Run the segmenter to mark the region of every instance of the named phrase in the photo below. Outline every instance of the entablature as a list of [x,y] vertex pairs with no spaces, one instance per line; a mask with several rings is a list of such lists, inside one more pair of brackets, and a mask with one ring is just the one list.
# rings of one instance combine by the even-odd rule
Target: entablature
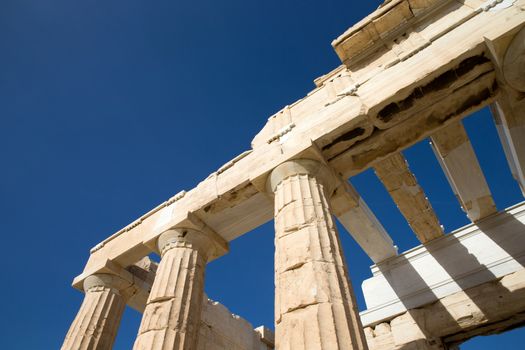
[[[494,65],[487,51],[486,38],[496,43],[521,29],[525,22],[525,1],[519,0],[496,11],[478,11],[472,3],[487,4],[493,2],[471,1],[390,1],[378,11],[398,24],[389,29],[387,23],[383,24],[384,31],[390,35],[409,22],[402,9],[415,4],[422,4],[422,12],[410,12],[417,18],[432,18],[422,16],[435,11],[444,11],[423,29],[443,34],[431,38],[428,45],[392,65],[381,65],[381,71],[377,71],[377,62],[370,61],[357,70],[348,65],[353,61],[343,58],[345,64],[316,82],[319,86],[309,95],[272,116],[262,132],[253,139],[253,149],[240,155],[213,173],[191,190],[179,193],[98,245],[93,250],[83,273],[75,279],[74,285],[78,287],[87,276],[113,266],[125,267],[154,251],[156,238],[165,230],[175,227],[186,227],[211,230],[228,242],[274,218],[273,204],[265,190],[266,177],[276,166],[288,160],[309,156],[324,161],[344,180],[367,169],[375,163],[414,144],[438,130],[493,102],[500,91]],[[362,23],[373,23],[371,16]],[[446,11],[453,16],[445,16]]]

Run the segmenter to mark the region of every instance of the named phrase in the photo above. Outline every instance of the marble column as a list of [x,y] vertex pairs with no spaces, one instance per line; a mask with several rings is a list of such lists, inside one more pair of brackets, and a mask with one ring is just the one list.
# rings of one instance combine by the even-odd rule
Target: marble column
[[276,287],[275,298],[276,349],[283,350],[320,349],[368,349],[343,255],[338,234],[330,209],[328,200],[333,192],[336,183],[335,178],[326,166],[314,160],[301,159],[284,163],[273,170],[268,181],[269,189],[275,193],[275,283]]
[[191,229],[171,229],[160,236],[157,244],[162,256],[147,303],[137,337],[133,349],[137,350],[176,349],[193,350],[197,348],[197,341],[203,297],[205,267],[209,257],[210,252],[213,248],[213,242],[205,233]]
[[84,281],[83,287],[85,292],[85,297],[80,309],[67,334],[61,350],[107,350],[111,349],[117,333],[122,315],[126,305],[126,301],[123,292],[126,288],[130,287],[131,283],[115,275],[105,274],[98,274],[87,277]]

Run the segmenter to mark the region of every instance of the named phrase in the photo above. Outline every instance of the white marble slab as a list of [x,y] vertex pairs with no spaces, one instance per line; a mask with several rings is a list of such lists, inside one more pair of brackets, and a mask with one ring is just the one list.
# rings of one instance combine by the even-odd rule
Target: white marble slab
[[485,219],[475,224],[471,224],[427,244],[419,246],[379,264],[372,266],[373,277],[364,281],[362,285],[367,309],[360,314],[364,325],[373,324],[402,313],[408,309],[419,307],[454,293],[498,278],[521,269],[525,266],[525,201],[506,210]]

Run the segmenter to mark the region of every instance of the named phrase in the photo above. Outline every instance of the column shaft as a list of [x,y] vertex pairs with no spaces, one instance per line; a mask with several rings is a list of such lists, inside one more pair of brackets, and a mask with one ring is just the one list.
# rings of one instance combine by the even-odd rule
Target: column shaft
[[61,348],[63,350],[108,350],[112,348],[126,303],[123,297],[119,294],[118,290],[108,286],[100,285],[96,285],[86,289],[84,301],[66,336],[65,340]]
[[206,256],[191,243],[186,241],[175,241],[166,244],[163,249],[163,253],[146,307],[134,347],[135,350],[178,349],[191,350],[196,349],[198,332],[202,305]]
[[[328,203],[326,186],[321,178],[308,172],[298,173],[285,176],[280,179],[272,179],[275,195],[275,223],[276,231],[275,244],[276,322],[276,348],[280,350],[319,349],[367,349],[366,342],[344,260],[338,235]],[[311,160],[305,163],[316,165]]]

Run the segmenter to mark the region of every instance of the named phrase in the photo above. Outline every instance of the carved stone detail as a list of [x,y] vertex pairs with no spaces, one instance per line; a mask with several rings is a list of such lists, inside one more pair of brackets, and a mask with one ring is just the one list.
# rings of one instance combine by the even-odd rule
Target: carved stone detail
[[269,186],[275,191],[275,221],[276,235],[275,272],[276,294],[275,312],[276,326],[276,348],[281,350],[294,349],[367,349],[366,343],[342,251],[336,227],[331,214],[327,198],[332,191],[334,183],[330,178],[330,172],[323,164],[310,160],[298,160],[285,163],[276,168],[270,177]]
[[135,350],[144,349],[176,349],[193,350],[197,348],[197,340],[202,306],[205,268],[209,253],[213,246],[213,241],[203,233],[192,229],[173,229],[164,233],[159,237],[158,244],[162,257],[147,303],[134,347]]
[[525,28],[522,28],[509,45],[504,58],[503,67],[503,71],[506,82],[515,89],[520,91],[525,92]]
[[111,349],[117,333],[122,315],[126,305],[125,297],[122,295],[121,291],[130,286],[130,283],[115,275],[101,274],[89,276],[84,282],[85,298],[76,317],[73,322],[66,336],[63,344],[60,350],[107,350]]

